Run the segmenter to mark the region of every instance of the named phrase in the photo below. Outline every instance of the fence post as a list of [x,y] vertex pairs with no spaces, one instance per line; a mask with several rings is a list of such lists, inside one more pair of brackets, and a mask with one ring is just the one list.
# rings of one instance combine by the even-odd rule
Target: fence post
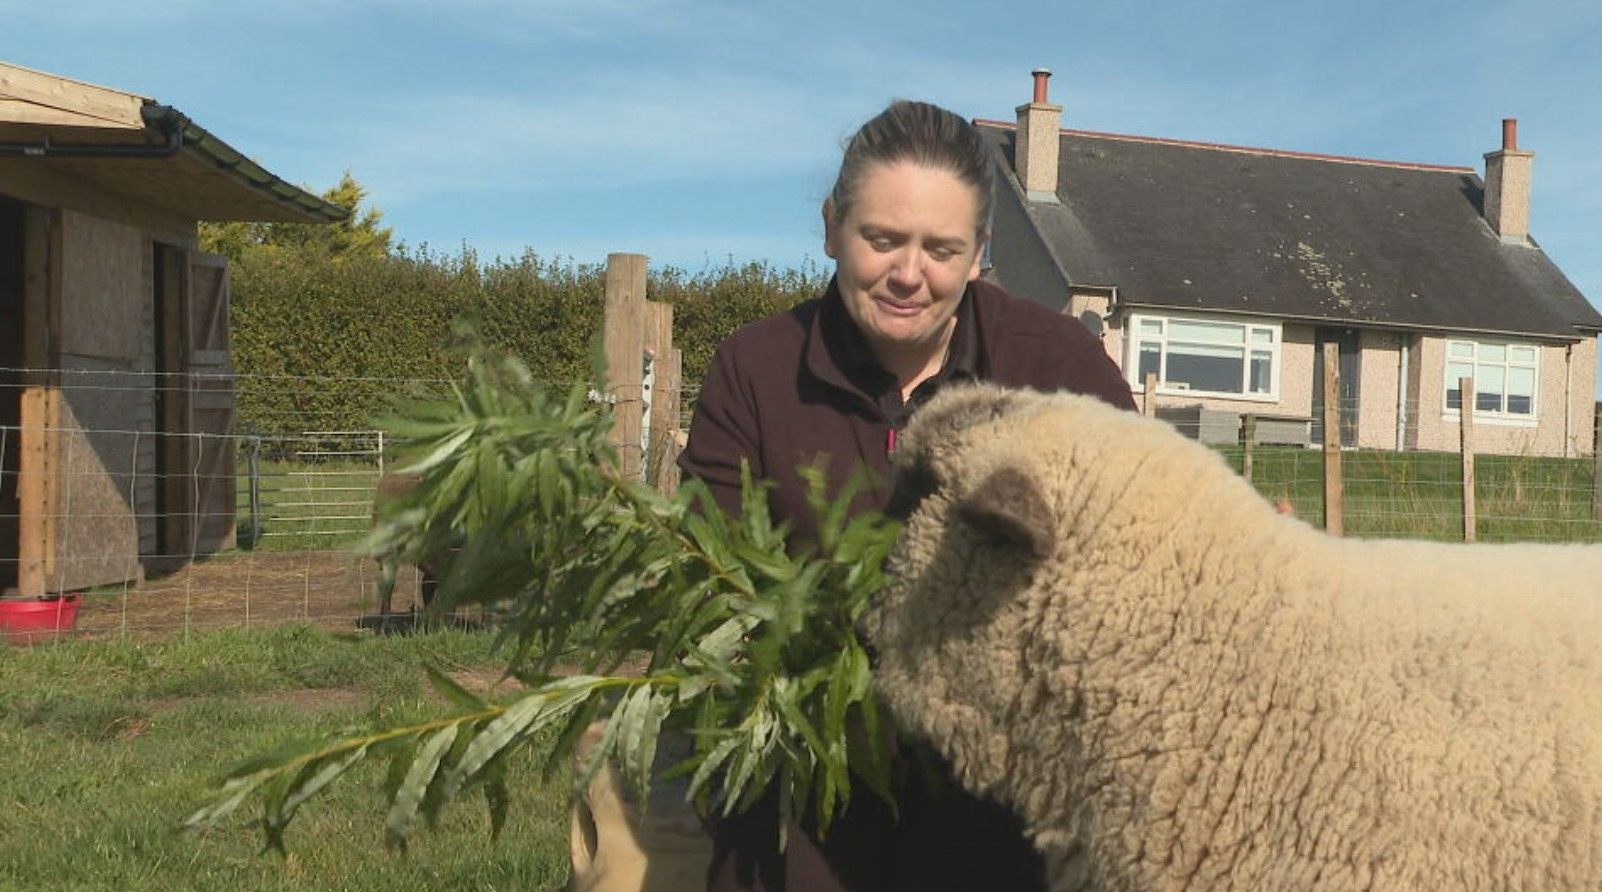
[[1155,417],[1156,406],[1157,373],[1148,372],[1144,379],[1144,391],[1142,403],[1142,414],[1148,417]]
[[639,479],[643,463],[640,446],[643,420],[641,411],[642,361],[645,344],[644,320],[647,259],[643,254],[613,253],[608,255],[605,283],[604,328],[603,338],[607,369],[607,395],[615,400],[611,408],[613,422],[610,439],[617,456],[620,477]]
[[247,455],[249,486],[249,505],[251,524],[250,548],[254,551],[254,546],[262,538],[260,457],[261,441],[260,436],[252,436],[247,439]]
[[1338,344],[1332,341],[1323,345],[1324,399],[1323,438],[1324,504],[1324,521],[1326,533],[1337,536],[1343,536],[1343,496],[1340,437],[1339,372]]
[[1243,418],[1241,438],[1243,447],[1242,468],[1242,476],[1249,484],[1252,480],[1253,474],[1254,445],[1257,438],[1257,416],[1253,413],[1247,413]]
[[1463,538],[1465,542],[1475,543],[1477,536],[1475,489],[1474,438],[1473,418],[1475,401],[1473,377],[1464,377],[1459,379],[1460,391],[1460,420],[1461,428],[1460,445],[1462,474]]
[[1595,408],[1592,451],[1593,457],[1593,484],[1592,515],[1594,520],[1602,521],[1602,402],[1598,402]]
[[677,488],[679,480],[676,463],[677,453],[676,449],[680,400],[681,352],[673,345],[673,305],[661,302],[647,300],[644,313],[644,348],[649,358],[651,390],[645,418],[646,434],[643,438],[644,466],[647,482],[665,494],[672,494]]

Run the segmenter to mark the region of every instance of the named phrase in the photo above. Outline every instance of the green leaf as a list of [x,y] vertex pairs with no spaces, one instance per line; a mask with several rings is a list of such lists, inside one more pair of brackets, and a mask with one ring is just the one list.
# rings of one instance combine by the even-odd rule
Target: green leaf
[[444,800],[452,799],[466,781],[473,776],[493,758],[528,734],[566,715],[587,699],[597,684],[606,680],[589,676],[574,676],[553,682],[526,694],[489,723],[475,736],[446,776],[442,790]]
[[398,474],[414,474],[421,475],[443,463],[459,451],[475,433],[474,427],[465,427],[445,439],[422,459],[397,470]]
[[428,678],[437,692],[460,708],[476,711],[484,709],[487,704],[479,697],[457,683],[431,662],[425,662],[424,668]]
[[625,777],[633,783],[637,798],[643,808],[646,801],[651,772],[654,764],[661,722],[669,707],[670,697],[657,692],[648,684],[640,684],[624,699],[615,718],[618,725],[616,753]]
[[484,793],[491,823],[491,840],[498,840],[506,820],[510,796],[505,779],[504,763],[498,761],[491,764],[495,766],[484,782]]
[[199,808],[184,820],[182,827],[185,831],[192,832],[203,830],[215,826],[234,812],[250,795],[258,790],[272,775],[266,771],[253,774],[233,777],[224,782],[221,791],[222,798],[213,804]]
[[461,726],[452,724],[431,734],[419,748],[393,798],[386,821],[386,843],[393,847],[404,848],[406,844],[406,835],[414,823],[427,790],[434,781],[445,755],[456,740]]
[[394,802],[406,778],[408,772],[416,756],[421,740],[420,735],[414,734],[396,740],[389,750],[390,754],[388,767],[382,789],[387,801]]

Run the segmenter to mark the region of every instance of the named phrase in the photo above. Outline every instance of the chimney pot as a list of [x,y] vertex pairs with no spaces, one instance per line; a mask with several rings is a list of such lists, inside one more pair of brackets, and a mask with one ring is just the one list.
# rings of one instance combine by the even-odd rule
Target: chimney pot
[[1031,72],[1034,79],[1033,92],[1033,103],[1047,103],[1047,82],[1052,73],[1048,68],[1037,68]]
[[1503,150],[1517,150],[1517,118],[1504,118],[1502,121],[1502,146]]

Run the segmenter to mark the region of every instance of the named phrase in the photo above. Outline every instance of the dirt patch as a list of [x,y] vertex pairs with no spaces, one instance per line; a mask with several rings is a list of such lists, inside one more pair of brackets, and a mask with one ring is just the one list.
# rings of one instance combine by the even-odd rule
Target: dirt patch
[[341,709],[361,709],[370,706],[375,698],[371,692],[347,688],[318,688],[314,689],[296,689],[277,691],[245,697],[245,700],[267,704],[283,705],[304,713],[313,713]]
[[[118,588],[89,593],[79,611],[76,632],[81,638],[113,635],[156,636],[200,630],[284,625],[293,622],[307,622],[330,628],[351,629],[361,617],[375,610],[378,575],[376,562],[356,558],[344,551],[305,551],[297,552],[248,552],[220,555],[188,565],[171,574]],[[409,611],[418,600],[418,575],[409,569],[397,584],[393,610]]]

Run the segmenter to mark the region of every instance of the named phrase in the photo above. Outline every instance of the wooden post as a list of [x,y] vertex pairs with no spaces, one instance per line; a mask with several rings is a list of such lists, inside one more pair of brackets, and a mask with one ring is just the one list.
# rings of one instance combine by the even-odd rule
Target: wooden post
[[1252,482],[1253,474],[1254,444],[1257,437],[1257,416],[1253,413],[1249,413],[1243,416],[1241,439],[1243,448],[1242,465],[1242,476],[1248,482]]
[[23,389],[20,400],[18,484],[18,588],[21,595],[31,597],[44,595],[56,562],[56,504],[59,393],[56,377],[61,275],[60,211],[31,206],[26,212],[24,225],[23,340]]
[[682,384],[682,356],[679,348],[670,348],[657,356],[656,386],[657,392],[653,405],[653,412],[659,420],[653,422],[656,442],[653,446],[656,468],[652,483],[662,494],[673,494],[680,484],[680,473],[677,463],[681,439],[679,424]]
[[1343,493],[1341,464],[1338,345],[1333,341],[1323,344],[1324,393],[1323,437],[1324,463],[1324,519],[1326,533],[1337,536],[1343,535]]
[[604,332],[603,336],[607,370],[606,395],[612,403],[613,425],[610,440],[617,455],[619,474],[626,478],[638,478],[643,467],[641,437],[642,363],[644,351],[644,326],[646,269],[647,257],[639,254],[614,253],[608,255],[605,285]]
[[1142,414],[1148,417],[1155,417],[1156,406],[1157,374],[1149,372],[1144,377],[1144,391],[1142,403]]
[[1461,431],[1460,446],[1462,469],[1463,538],[1465,542],[1475,543],[1477,536],[1475,492],[1474,439],[1473,417],[1475,404],[1474,383],[1472,377],[1463,377],[1459,379],[1460,391],[1460,415]]
[[18,529],[18,590],[24,597],[35,597],[45,594],[48,574],[47,557],[54,549],[53,516],[49,506],[50,478],[53,468],[48,447],[56,440],[49,421],[52,393],[45,387],[29,386],[22,391],[20,411],[20,441],[18,493],[19,508]]
[[645,444],[647,480],[664,493],[669,494],[677,488],[679,477],[676,464],[678,419],[680,405],[681,353],[672,344],[673,305],[657,302],[646,302],[644,345],[653,356],[654,382],[649,422],[650,440]]
[[[261,447],[261,436],[252,436],[247,439],[248,483],[249,508],[251,519],[251,532],[249,548],[253,551],[262,538],[261,483],[260,457]],[[379,465],[378,480],[384,479],[383,461],[382,432],[379,432]]]

